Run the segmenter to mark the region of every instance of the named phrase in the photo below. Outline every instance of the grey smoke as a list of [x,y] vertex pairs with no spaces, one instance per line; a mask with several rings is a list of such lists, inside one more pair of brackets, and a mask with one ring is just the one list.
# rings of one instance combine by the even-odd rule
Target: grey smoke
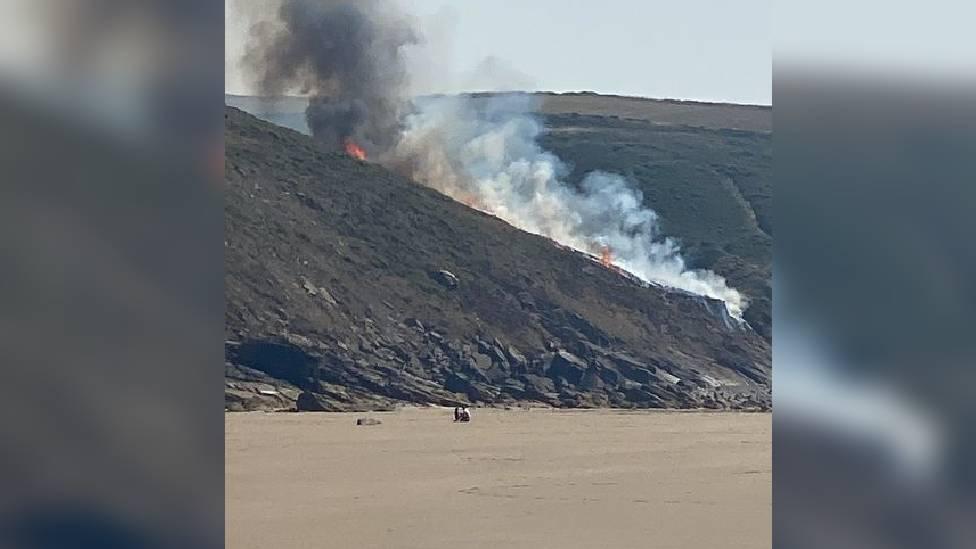
[[386,150],[393,144],[398,133],[407,82],[403,48],[419,41],[412,22],[391,3],[383,0],[280,0],[275,19],[257,22],[252,26],[243,61],[244,68],[254,79],[260,94],[267,97],[297,92],[309,96],[306,118],[311,132],[316,138],[339,148],[348,137],[371,152]]
[[488,212],[523,230],[549,238],[597,257],[605,247],[611,251],[614,264],[647,282],[675,288],[723,301],[730,315],[740,317],[747,305],[746,299],[713,271],[688,269],[676,241],[661,234],[656,212],[644,206],[641,192],[620,175],[594,171],[585,176],[578,188],[565,181],[568,169],[558,157],[537,145],[543,126],[533,114],[535,100],[527,94],[506,94],[480,99],[464,96],[444,96],[418,100],[415,111],[406,117],[403,134],[387,161],[410,174],[414,179],[472,207]]

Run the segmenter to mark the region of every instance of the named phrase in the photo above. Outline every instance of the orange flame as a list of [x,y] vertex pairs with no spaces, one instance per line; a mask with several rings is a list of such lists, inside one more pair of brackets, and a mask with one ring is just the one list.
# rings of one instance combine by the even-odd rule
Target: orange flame
[[601,251],[600,263],[605,267],[610,268],[613,263],[612,252],[609,246],[603,245]]
[[350,139],[346,139],[345,144],[345,152],[350,156],[358,160],[363,161],[367,160],[366,152],[360,147],[356,144]]

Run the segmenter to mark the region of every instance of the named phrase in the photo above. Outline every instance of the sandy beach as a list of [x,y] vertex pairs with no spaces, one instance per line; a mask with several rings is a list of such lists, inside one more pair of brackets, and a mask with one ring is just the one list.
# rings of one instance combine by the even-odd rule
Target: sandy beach
[[[743,413],[515,410],[475,410],[471,424],[453,424],[451,409],[405,409],[397,412],[361,414],[313,413],[231,413],[226,416],[226,546],[230,548],[354,548],[358,549],[523,548],[770,548],[771,498],[771,415]],[[382,420],[381,426],[356,426],[359,416]]]

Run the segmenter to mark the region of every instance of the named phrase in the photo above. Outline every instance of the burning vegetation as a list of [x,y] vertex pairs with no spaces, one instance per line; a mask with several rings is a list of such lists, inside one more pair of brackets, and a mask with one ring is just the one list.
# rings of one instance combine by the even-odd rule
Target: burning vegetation
[[365,150],[361,147],[356,144],[352,139],[347,138],[344,145],[345,151],[348,155],[360,161],[367,161],[367,156]]
[[600,262],[604,267],[609,268],[613,265],[613,261],[612,252],[609,246],[603,245],[601,249]]

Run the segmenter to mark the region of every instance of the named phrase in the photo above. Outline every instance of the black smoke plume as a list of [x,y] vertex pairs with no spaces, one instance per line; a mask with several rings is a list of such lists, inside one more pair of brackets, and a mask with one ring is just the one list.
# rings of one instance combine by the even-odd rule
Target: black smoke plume
[[261,94],[269,97],[298,92],[310,96],[306,116],[310,130],[317,139],[341,149],[348,138],[371,152],[385,151],[396,142],[405,94],[406,72],[402,49],[419,41],[411,20],[401,13],[388,0],[281,0],[274,20],[257,22],[251,28],[243,65],[254,78]]

